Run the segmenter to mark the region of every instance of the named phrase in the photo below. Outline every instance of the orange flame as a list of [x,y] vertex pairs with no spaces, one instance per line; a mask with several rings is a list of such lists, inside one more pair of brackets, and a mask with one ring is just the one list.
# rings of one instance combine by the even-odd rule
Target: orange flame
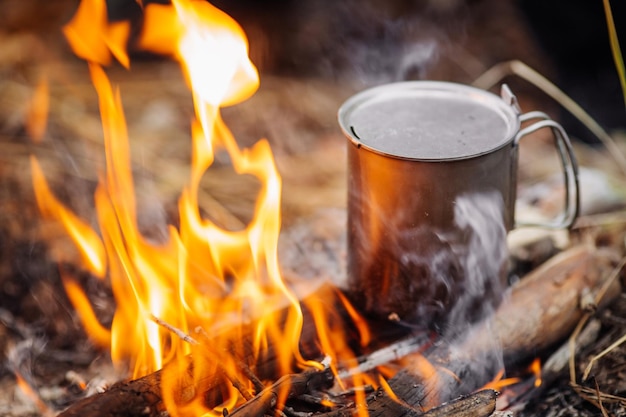
[[38,394],[33,388],[22,376],[18,371],[14,370],[14,374],[16,378],[17,384],[19,388],[29,399],[38,409],[42,416],[53,416],[53,411],[46,404],[41,398]]
[[488,383],[484,385],[481,389],[491,389],[499,391],[503,388],[511,385],[516,384],[521,381],[520,378],[516,377],[507,378],[503,378],[505,370],[501,369],[492,380]]
[[[502,389],[526,380],[520,377],[503,378],[505,370],[501,369],[492,380],[480,389],[492,389],[498,391],[502,390]],[[540,358],[535,358],[526,371],[532,375],[533,380],[533,386],[536,388],[542,384],[541,371],[541,362]]]
[[99,277],[104,277],[106,270],[106,261],[104,248],[98,235],[85,223],[64,206],[55,198],[46,181],[43,172],[36,158],[31,157],[31,169],[37,202],[43,215],[56,218],[64,225],[66,231],[71,237],[79,249],[86,268]]
[[74,53],[85,60],[103,65],[110,65],[113,55],[126,69],[130,65],[128,56],[126,52],[126,45],[130,32],[130,26],[129,22],[108,23],[107,19],[106,0],[89,0],[81,2],[73,18],[63,29],[65,35]]
[[533,361],[530,366],[529,369],[532,373],[535,379],[534,384],[535,388],[541,386],[542,382],[541,374],[542,372],[541,362],[540,358],[536,357]]
[[[237,374],[237,355],[243,348],[237,345],[249,322],[255,324],[251,349],[253,355],[259,355],[271,345],[276,350],[278,373],[290,372],[294,363],[322,368],[321,364],[303,359],[298,347],[303,318],[298,300],[282,279],[278,266],[277,247],[280,224],[281,183],[268,142],[262,139],[249,149],[240,149],[220,116],[220,107],[235,104],[249,97],[258,87],[258,73],[247,57],[248,45],[242,29],[230,17],[204,1],[174,0],[170,6],[150,4],[145,7],[144,30],[138,44],[147,50],[168,55],[179,61],[192,92],[195,114],[192,126],[192,162],[190,179],[179,199],[180,227],[170,226],[167,242],[155,243],[145,238],[138,229],[134,185],[131,171],[129,142],[120,91],[110,81],[102,67],[114,57],[127,68],[131,64],[124,47],[128,41],[129,27],[124,23],[108,24],[104,0],[83,0],[74,18],[63,30],[74,52],[89,62],[90,75],[98,96],[104,136],[106,167],[95,193],[98,232],[94,231],[54,197],[36,157],[31,159],[33,183],[42,215],[61,221],[79,249],[86,268],[99,277],[108,276],[117,304],[110,331],[100,323],[84,291],[68,273],[63,274],[65,289],[93,342],[110,349],[114,363],[131,365],[133,378],[147,374],[168,365],[163,374],[164,399],[171,416],[206,414],[202,399],[203,374]],[[219,151],[227,151],[236,173],[254,175],[261,183],[254,217],[242,231],[227,231],[200,215],[197,193],[201,179]],[[233,408],[241,398],[241,394],[228,384],[228,393],[223,393],[224,402],[213,411]],[[202,345],[190,344],[191,337],[178,337],[191,329],[201,329]],[[327,338],[323,349],[333,350],[333,345]],[[368,339],[364,324],[360,324],[366,344]],[[188,355],[193,351],[193,367]]]
[[[100,323],[85,291],[68,271],[61,270],[65,290],[93,342],[110,349],[114,363],[129,365],[134,378],[162,369],[161,381],[165,405],[171,416],[215,414],[234,408],[255,387],[221,383],[221,404],[210,410],[205,407],[203,394],[221,378],[236,379],[241,372],[241,356],[256,358],[272,348],[280,375],[291,372],[295,364],[321,369],[325,365],[305,359],[298,349],[303,320],[299,301],[280,276],[277,252],[280,223],[281,182],[268,142],[263,139],[250,148],[240,149],[221,117],[220,108],[242,102],[255,92],[259,84],[258,72],[248,58],[248,42],[239,24],[206,1],[173,0],[171,5],[147,4],[144,9],[144,29],[137,42],[140,48],[172,57],[179,62],[192,93],[195,115],[191,125],[192,155],[190,178],[179,199],[180,226],[170,226],[166,242],[152,242],[139,232],[128,135],[120,91],[112,84],[102,66],[109,64],[114,56],[127,69],[131,63],[125,48],[131,28],[125,23],[108,23],[104,0],[83,0],[73,20],[63,29],[74,52],[88,61],[90,74],[98,96],[103,129],[106,164],[94,196],[98,232],[76,216],[55,197],[35,156],[30,161],[36,198],[42,215],[60,221],[78,248],[85,268],[101,279],[109,278],[117,306],[110,329]],[[227,152],[236,173],[254,175],[261,183],[253,218],[242,230],[228,231],[201,216],[198,201],[199,184],[218,152]],[[344,331],[318,297],[306,301],[318,331],[320,348],[334,368],[340,364],[353,368],[358,365]],[[370,344],[370,330],[342,294],[336,296],[354,322],[361,346]],[[363,374],[350,375],[352,386],[378,385],[380,380]],[[355,399],[359,415],[367,416],[365,390],[357,390]],[[279,396],[287,397],[288,391],[281,391]],[[251,344],[241,343],[245,336]]]

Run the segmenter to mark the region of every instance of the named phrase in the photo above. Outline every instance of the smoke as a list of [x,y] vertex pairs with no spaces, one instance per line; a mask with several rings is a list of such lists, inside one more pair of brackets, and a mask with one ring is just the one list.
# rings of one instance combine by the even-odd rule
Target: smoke
[[[498,193],[465,195],[456,201],[455,222],[460,230],[469,230],[469,236],[466,253],[461,255],[466,275],[465,291],[451,311],[449,321],[450,326],[444,334],[445,342],[450,348],[446,368],[459,378],[442,387],[441,398],[444,400],[476,390],[492,379],[499,371],[505,369],[501,344],[493,328],[492,317],[497,305],[504,300],[507,293],[505,283],[507,268],[508,251],[506,245],[506,230],[502,221],[503,215],[503,203]],[[468,325],[468,317],[473,325]]]
[[[388,210],[384,210],[360,192],[350,196],[358,203],[354,207],[363,208],[367,215],[360,217],[354,215],[350,222],[349,273],[346,291],[362,310],[381,319],[390,318],[410,327],[420,329],[433,328],[440,334],[434,357],[427,357],[435,366],[439,364],[452,373],[438,372],[435,378],[437,389],[426,395],[437,396],[433,401],[437,404],[460,394],[470,392],[490,381],[503,366],[502,350],[498,338],[492,334],[490,319],[506,293],[508,251],[506,246],[505,207],[501,194],[496,191],[462,193],[451,202],[453,209],[448,226],[415,225],[415,206],[405,200],[406,207],[393,206]],[[407,363],[407,369],[419,375],[419,367],[413,368]],[[375,239],[371,229],[384,231]]]
[[465,327],[468,321],[473,322],[481,320],[490,315],[501,300],[505,290],[505,282],[507,266],[508,252],[506,245],[506,230],[504,225],[503,202],[499,193],[491,192],[464,195],[458,198],[455,204],[455,223],[458,228],[457,235],[463,235],[461,241],[453,245],[453,251],[463,271],[463,290],[451,310],[448,319],[448,327],[444,334],[456,334]]
[[[504,369],[504,363],[500,341],[491,329],[493,313],[506,294],[506,277],[508,254],[506,243],[506,231],[503,220],[504,205],[500,194],[495,192],[465,194],[455,200],[454,223],[457,229],[440,234],[441,240],[449,243],[450,250],[438,253],[430,262],[430,267],[436,270],[442,263],[442,256],[452,257],[446,262],[454,262],[458,267],[463,279],[455,281],[448,279],[447,284],[457,286],[456,290],[450,287],[450,292],[459,296],[450,303],[448,314],[440,329],[442,336],[439,345],[448,348],[436,350],[439,354],[444,351],[448,353],[446,358],[433,358],[442,361],[442,366],[456,377],[439,372],[437,381],[438,391],[426,395],[437,397],[424,400],[439,403],[476,390],[494,378],[498,371]],[[430,276],[443,277],[442,271],[436,271]]]
[[450,339],[463,332],[468,324],[477,322],[492,313],[501,300],[505,290],[507,264],[506,231],[503,199],[497,191],[461,194],[453,202],[453,218],[445,228],[422,223],[415,224],[414,211],[422,206],[407,202],[404,208],[394,205],[383,209],[362,195],[352,195],[358,201],[352,205],[352,210],[363,210],[365,215],[351,213],[349,243],[348,284],[346,290],[357,304],[368,314],[381,318],[391,318],[412,327],[434,329],[443,336]]

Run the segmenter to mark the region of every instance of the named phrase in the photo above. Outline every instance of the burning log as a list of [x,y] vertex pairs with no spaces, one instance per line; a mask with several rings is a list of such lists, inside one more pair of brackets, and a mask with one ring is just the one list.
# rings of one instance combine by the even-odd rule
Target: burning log
[[[488,417],[495,411],[497,393],[493,390],[487,389],[459,397],[426,411],[410,405],[402,400],[393,399],[385,395],[382,390],[368,398],[367,408],[369,416],[428,417],[442,417],[446,416],[465,417]],[[416,385],[415,376],[402,372],[393,382],[397,389],[401,390],[405,387],[412,391]],[[318,415],[321,417],[350,417],[357,413],[355,408],[346,408]]]
[[[400,372],[389,380],[389,385],[394,394],[410,407],[432,406],[475,390],[489,382],[498,369],[487,370],[483,368],[500,364],[504,368],[526,360],[568,336],[586,311],[580,303],[585,294],[607,293],[600,306],[606,306],[621,293],[618,280],[607,280],[615,258],[613,252],[601,251],[590,246],[579,246],[557,255],[514,286],[509,297],[498,309],[488,322],[469,330],[466,334],[451,342],[438,344],[425,354],[413,354],[415,361],[429,363],[447,371],[429,375],[419,375],[419,370],[409,368]],[[406,408],[390,397],[385,390],[380,389],[368,399],[369,416],[384,415],[406,415],[401,409]],[[504,362],[484,363],[484,357],[494,360],[502,354]],[[353,408],[338,415],[345,416],[357,414]],[[616,285],[614,289],[606,291],[606,285]]]
[[423,414],[423,417],[442,417],[446,416],[467,417],[486,417],[491,415],[495,411],[496,403],[496,391],[487,389],[465,396],[459,398],[434,408]]
[[[91,396],[79,401],[60,414],[59,417],[95,417],[99,416],[122,417],[142,416],[149,417],[160,417],[165,410],[163,402],[162,385],[162,380],[164,368],[153,373],[134,380],[117,382],[106,391]],[[197,385],[190,384],[181,388],[178,394],[182,401],[189,400],[193,397],[195,390],[200,389],[207,391],[213,390],[220,384],[226,382],[220,375],[208,375]],[[193,381],[190,376],[187,381]]]
[[299,374],[290,375],[286,375],[280,378],[276,383],[262,391],[253,398],[235,410],[229,415],[235,417],[248,417],[265,415],[271,409],[278,408],[283,409],[285,400],[299,396],[312,391],[317,391],[323,388],[329,388],[332,384],[334,379],[329,367],[321,371],[316,369],[309,369]]
[[[580,300],[586,292],[596,293],[604,289],[614,254],[588,246],[578,246],[556,256],[514,286],[509,297],[497,310],[489,323],[471,329],[467,334],[452,341],[438,343],[422,355],[417,353],[407,356],[408,369],[401,371],[388,381],[389,386],[400,401],[393,398],[382,388],[367,397],[367,405],[370,416],[388,416],[425,415],[420,411],[422,407],[431,408],[429,412],[434,413],[440,403],[473,391],[488,382],[493,375],[481,368],[492,366],[477,359],[493,351],[495,345],[501,346],[504,361],[497,364],[504,367],[526,360],[568,336],[584,313]],[[128,416],[132,415],[157,416],[162,409],[161,371],[143,378],[116,384],[109,391],[81,400],[58,417],[89,416]],[[409,365],[424,358],[437,369],[451,370],[455,375],[443,372],[428,377]],[[226,380],[215,376],[207,379],[204,386],[181,387],[181,391],[203,389],[207,391],[214,389]],[[256,397],[263,410],[270,403],[266,401],[275,394],[277,387],[286,382],[278,382]],[[342,417],[357,414],[356,406],[352,405],[327,413],[325,417]],[[243,405],[237,415],[249,416],[254,414],[255,405]],[[621,291],[606,291],[604,305],[613,300]],[[446,415],[483,415],[463,413],[452,406]],[[306,371],[301,374],[287,377],[291,380],[307,380]],[[301,388],[308,389],[307,383],[299,385],[298,394]],[[619,281],[612,281],[614,285],[619,285]],[[434,416],[445,414],[424,414]]]
[[420,400],[422,404],[435,404],[475,390],[490,381],[500,368],[508,369],[513,366],[527,361],[548,348],[567,338],[586,312],[582,302],[586,294],[596,294],[606,291],[606,285],[614,286],[606,294],[599,307],[605,307],[621,293],[618,281],[609,279],[615,257],[614,252],[600,250],[590,246],[584,245],[572,248],[554,257],[513,286],[510,296],[499,307],[492,317],[482,325],[469,329],[466,334],[448,343],[440,344],[425,354],[426,359],[434,365],[452,372],[438,372],[436,381],[432,381],[440,390],[425,390]]

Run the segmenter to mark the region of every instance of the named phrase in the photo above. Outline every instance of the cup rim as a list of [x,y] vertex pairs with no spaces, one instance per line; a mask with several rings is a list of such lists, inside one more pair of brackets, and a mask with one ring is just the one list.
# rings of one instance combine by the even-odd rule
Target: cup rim
[[[405,160],[435,162],[470,159],[494,152],[513,142],[516,135],[520,128],[519,110],[515,106],[507,104],[504,100],[494,93],[464,84],[441,81],[423,81],[405,81],[385,84],[366,89],[348,98],[340,107],[338,111],[338,122],[345,136],[358,148],[364,148],[369,151],[385,156]],[[450,97],[465,98],[474,101],[478,105],[489,108],[502,117],[506,124],[506,134],[491,147],[482,151],[459,156],[445,157],[419,157],[400,155],[383,150],[366,143],[358,136],[350,119],[354,112],[369,103],[384,96],[391,96],[395,94],[406,97],[412,94],[423,96],[433,95],[450,95]]]

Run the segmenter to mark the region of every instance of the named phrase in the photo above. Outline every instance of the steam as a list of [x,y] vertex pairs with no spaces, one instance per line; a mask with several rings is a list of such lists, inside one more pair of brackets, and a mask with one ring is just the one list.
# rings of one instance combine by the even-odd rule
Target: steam
[[[443,230],[426,226],[404,229],[397,225],[411,214],[399,209],[392,218],[377,212],[382,229],[389,231],[388,236],[394,238],[379,245],[370,239],[362,226],[356,231],[361,251],[370,254],[384,248],[383,257],[393,256],[401,266],[400,270],[422,274],[416,278],[413,274],[399,278],[388,294],[383,295],[379,287],[359,286],[353,277],[347,277],[344,253],[346,210],[333,209],[318,211],[316,215],[284,231],[281,237],[281,266],[287,277],[303,277],[304,288],[309,292],[318,287],[312,284],[326,279],[341,287],[359,303],[360,309],[366,308],[368,299],[377,307],[382,319],[405,303],[412,311],[397,316],[405,324],[417,328],[435,327],[442,334],[438,344],[444,344],[447,357],[442,359],[443,366],[453,373],[439,372],[433,381],[425,380],[425,384],[436,383],[437,389],[428,395],[438,396],[433,401],[437,403],[474,390],[491,380],[504,366],[500,341],[490,330],[492,314],[506,296],[505,276],[508,256],[504,219],[504,203],[500,194],[495,191],[460,195],[454,202],[453,230]],[[352,195],[362,205],[368,200],[361,192]],[[372,264],[376,257],[366,255],[360,260]],[[419,370],[411,368],[410,362],[405,362],[407,369],[419,375]],[[375,285],[380,282],[380,276],[374,276]],[[356,290],[363,292],[361,299],[355,294]],[[375,205],[369,204],[368,210],[376,210]],[[302,298],[308,292],[298,292]]]
[[[429,324],[434,327],[446,338],[452,338],[464,332],[468,324],[478,322],[489,316],[501,300],[505,289],[504,285],[507,263],[506,232],[504,224],[504,205],[501,195],[496,192],[464,194],[457,198],[454,204],[454,223],[456,228],[452,230],[420,230],[419,234],[432,237],[425,251],[423,244],[413,252],[407,252],[399,254],[400,263],[407,265],[420,265],[420,269],[427,269],[426,277],[432,281],[422,284],[434,288],[443,288],[447,294],[439,300],[427,300],[424,305],[418,301],[415,305],[415,313],[408,318],[419,322],[421,317],[427,318],[434,317],[435,322]],[[433,304],[439,310],[433,315],[432,308]],[[441,290],[437,290],[434,295],[440,297]],[[407,270],[415,270],[413,266]]]
[[429,5],[404,3],[346,0],[339,2],[301,2],[288,24],[295,26],[285,41],[288,58],[287,66],[295,67],[300,72],[312,72],[316,74],[362,85],[372,85],[381,83],[426,77],[429,69],[438,62],[439,43],[446,41],[441,29],[431,19],[436,12]]

